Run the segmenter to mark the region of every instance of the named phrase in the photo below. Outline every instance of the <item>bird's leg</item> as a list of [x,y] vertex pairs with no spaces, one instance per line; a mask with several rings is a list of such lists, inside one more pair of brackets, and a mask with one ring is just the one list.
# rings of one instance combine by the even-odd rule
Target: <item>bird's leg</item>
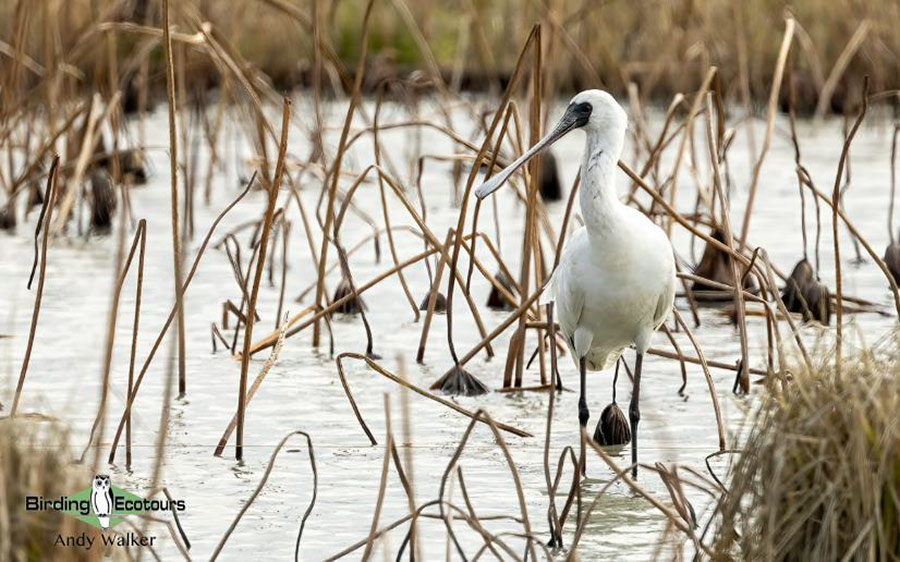
[[629,411],[629,417],[630,421],[632,438],[631,442],[632,452],[632,476],[636,478],[638,470],[637,466],[638,452],[638,424],[640,420],[640,409],[639,405],[640,395],[640,382],[642,366],[643,354],[639,351],[636,355],[634,376],[633,377],[633,388]]
[[581,445],[581,464],[582,476],[586,475],[586,461],[584,437],[587,423],[589,419],[590,415],[586,399],[586,357],[580,358],[580,387],[579,410],[579,422],[582,430]]

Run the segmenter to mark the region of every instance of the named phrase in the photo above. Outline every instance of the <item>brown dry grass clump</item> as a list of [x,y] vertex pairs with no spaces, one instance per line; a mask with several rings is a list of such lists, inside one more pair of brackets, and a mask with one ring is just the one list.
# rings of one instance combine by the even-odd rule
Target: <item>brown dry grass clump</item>
[[[96,545],[90,549],[72,547],[68,548],[53,546],[57,535],[80,535],[83,531],[94,532],[90,527],[74,518],[55,511],[25,511],[25,495],[36,495],[54,499],[83,489],[90,480],[85,469],[74,465],[68,455],[68,435],[59,424],[48,422],[5,418],[0,421],[0,561],[45,561],[53,560],[98,561],[105,557],[103,548]],[[113,548],[108,559],[122,559],[121,553]]]
[[722,522],[715,539],[716,558],[776,561],[811,560],[849,560],[868,561],[900,559],[900,367],[894,352],[883,358],[872,353],[844,362],[839,375],[832,366],[798,374],[782,393],[773,394],[762,403],[745,449],[733,468],[731,487],[721,506]]

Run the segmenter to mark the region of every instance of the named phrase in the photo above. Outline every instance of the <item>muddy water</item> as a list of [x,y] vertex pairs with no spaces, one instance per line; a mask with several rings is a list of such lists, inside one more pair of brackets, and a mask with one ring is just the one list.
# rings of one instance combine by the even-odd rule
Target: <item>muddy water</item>
[[[442,474],[467,425],[467,418],[418,395],[409,395],[410,439],[401,439],[401,393],[396,385],[350,360],[345,368],[361,412],[380,444],[372,447],[354,418],[329,351],[327,334],[320,349],[312,349],[310,329],[288,339],[247,413],[245,463],[213,456],[213,449],[234,411],[240,365],[226,352],[211,353],[210,322],[220,322],[222,301],[241,299],[224,251],[209,249],[185,300],[187,331],[187,397],[173,401],[163,479],[172,494],[187,501],[182,523],[192,542],[192,558],[206,559],[258,482],[276,443],[291,430],[304,430],[312,436],[318,470],[318,498],[301,543],[301,559],[323,559],[364,538],[370,526],[384,453],[386,395],[402,451],[412,454],[416,500],[436,499]],[[102,359],[116,245],[115,236],[84,238],[74,236],[51,241],[43,308],[21,410],[57,416],[71,428],[74,454],[84,447],[99,400]],[[717,450],[717,433],[710,397],[700,367],[689,366],[685,395],[676,394],[682,380],[677,362],[650,356],[644,363],[640,459],[648,463],[678,464],[705,473],[704,457]],[[554,465],[564,447],[578,444],[577,393],[491,393],[481,397],[453,399],[468,410],[485,409],[496,419],[533,433],[531,438],[504,435],[522,483],[531,531],[546,539],[548,499],[542,458],[549,399],[556,400],[549,454]],[[222,559],[290,559],[300,519],[311,497],[313,480],[303,439],[296,439],[279,456],[267,486],[244,517],[222,554]],[[166,113],[162,109],[145,122],[152,179],[131,193],[136,216],[148,220],[147,259],[138,358],[142,362],[172,306]],[[414,362],[421,327],[395,279],[378,284],[365,295],[377,352],[386,368],[396,371],[401,356],[411,382],[425,388],[451,365],[443,315],[434,321],[423,366]],[[762,172],[750,243],[766,247],[775,266],[787,272],[801,256],[800,211],[792,155],[781,120]],[[0,234],[0,333],[11,337],[0,339],[0,400],[8,412],[27,340],[33,296],[25,287],[31,263],[34,214],[12,235]],[[590,517],[581,543],[583,559],[648,559],[654,551],[665,519],[620,481],[609,488]],[[872,125],[862,129],[852,149],[852,181],[846,200],[846,211],[880,254],[887,242],[889,130]],[[522,517],[508,465],[486,426],[476,429],[460,461],[471,502],[491,533],[521,532],[521,524],[495,516]],[[134,465],[129,471],[121,464],[108,468],[115,485],[143,494],[149,488],[165,378],[172,348],[167,341],[152,366],[137,401],[134,422]],[[231,127],[220,147],[226,164],[216,171],[210,205],[197,198],[194,237],[187,243],[192,257],[213,219],[240,190],[240,176],[249,176],[249,145],[239,130]],[[841,145],[839,124],[800,124],[804,163],[821,189],[831,191]],[[106,451],[124,402],[134,294],[131,276],[121,300],[104,445]],[[293,224],[288,249],[286,312],[296,313],[311,302],[293,300],[316,278],[296,206],[285,192],[279,198]],[[422,181],[429,227],[440,239],[456,221],[450,164],[428,159]],[[844,292],[870,299],[891,310],[892,303],[885,279],[870,258],[857,265],[852,244],[842,229]],[[733,364],[739,356],[738,336],[720,310],[704,309],[696,333],[708,358]],[[728,433],[728,447],[736,444],[754,399],[733,397],[731,371],[712,370]],[[516,272],[525,211],[507,188],[499,194],[503,256]],[[742,124],[729,155],[735,225],[741,217],[750,175],[750,156]],[[869,314],[849,316],[847,331],[854,347],[876,340],[894,326],[892,318]],[[336,317],[332,325],[335,352],[365,350],[365,333],[358,317]],[[508,334],[497,341],[493,360],[482,353],[467,368],[493,389],[501,385]],[[369,242],[350,257],[358,284],[391,267],[385,238],[379,262]],[[407,161],[412,138],[402,131],[383,132],[380,138],[405,184],[410,185]],[[424,518],[419,527],[424,559],[443,557],[448,548],[443,523]],[[580,157],[581,134],[575,133],[555,146],[565,186],[572,184]],[[254,191],[225,219],[214,238],[263,213],[264,195]],[[707,160],[700,158],[695,169],[687,158],[679,180],[680,208],[693,209],[695,174],[708,184]],[[455,299],[455,344],[463,353],[480,339],[462,298]],[[395,473],[391,472],[381,516],[382,525],[408,514],[406,498]],[[603,372],[587,381],[593,422],[610,399],[612,376]],[[257,334],[273,329],[279,289],[263,280]],[[821,256],[823,281],[834,288],[830,212],[823,206]],[[584,493],[589,500],[611,479],[612,471],[598,459],[590,459]],[[356,197],[358,207],[382,224],[377,183],[365,183]],[[750,317],[752,366],[764,367],[765,336],[761,319]],[[421,134],[425,154],[451,155],[456,149],[439,133],[426,129]],[[350,248],[372,231],[358,215],[349,214],[341,236]],[[347,156],[346,169],[360,170],[373,160],[371,143],[364,138]],[[429,279],[422,263],[406,270],[406,278],[417,301],[426,294]],[[291,130],[290,155],[301,160],[308,152],[309,132],[299,125]],[[404,230],[396,234],[400,260],[422,251],[421,240]],[[482,544],[480,536],[455,521],[456,534],[470,558]],[[695,262],[701,252],[676,225],[673,236],[680,254]],[[308,209],[316,209],[319,181],[307,175],[301,182],[301,196]],[[687,491],[703,524],[712,498],[689,487]],[[812,325],[802,329],[808,344],[827,346],[831,335]],[[334,126],[325,141],[335,146],[343,107],[327,109],[326,116]],[[393,224],[414,225],[396,198],[389,205]],[[164,560],[178,555],[162,529],[154,530]],[[576,389],[576,372],[568,356],[560,364],[565,385]],[[640,483],[659,497],[667,495],[660,480],[647,472]],[[472,291],[479,304],[485,300],[489,284],[476,274]],[[403,525],[376,548],[397,549],[406,529]],[[382,110],[382,124],[407,119],[398,107]],[[457,130],[468,136],[474,127],[461,111],[454,116]],[[506,315],[481,309],[488,331]],[[560,226],[564,203],[549,205],[555,228]],[[815,212],[807,196],[810,241],[815,240]],[[620,379],[619,402],[626,408],[631,389]],[[267,354],[259,354],[250,365],[251,378],[260,370]],[[305,100],[296,100],[298,122],[310,114]],[[481,215],[484,231],[494,232],[492,212]],[[540,382],[536,367],[525,373],[526,386]],[[612,452],[617,463],[628,464],[628,448]],[[675,151],[670,148],[660,169],[671,170]],[[721,456],[710,463],[722,475],[727,461]],[[457,483],[447,496],[463,506]],[[507,536],[508,543],[521,554],[522,540]],[[762,138],[764,123],[754,122],[757,142]],[[572,471],[567,469],[560,488],[567,491]],[[682,349],[691,350],[687,338],[678,334]],[[651,130],[662,125],[658,116],[651,116]],[[199,171],[208,156],[201,146]],[[332,289],[339,279],[336,272],[328,278]],[[670,347],[659,334],[653,344]],[[618,190],[623,194],[627,185],[622,174]],[[276,279],[280,275],[281,257],[276,257]],[[630,143],[623,158],[631,162]],[[574,519],[567,526],[570,543]]]

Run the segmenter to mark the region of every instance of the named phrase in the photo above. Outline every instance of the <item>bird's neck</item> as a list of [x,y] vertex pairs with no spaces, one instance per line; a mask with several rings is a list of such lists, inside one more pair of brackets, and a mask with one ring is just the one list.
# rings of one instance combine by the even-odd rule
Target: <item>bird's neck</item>
[[589,132],[587,135],[581,170],[580,204],[583,218],[589,233],[593,235],[602,236],[612,229],[617,219],[622,203],[618,200],[615,189],[615,173],[622,148],[624,135],[612,135]]

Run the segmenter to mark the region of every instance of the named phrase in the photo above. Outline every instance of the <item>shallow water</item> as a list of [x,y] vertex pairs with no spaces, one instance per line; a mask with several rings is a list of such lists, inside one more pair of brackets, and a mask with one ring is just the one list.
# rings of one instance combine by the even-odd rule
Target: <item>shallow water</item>
[[[294,429],[312,435],[319,478],[317,501],[302,538],[301,559],[322,559],[366,537],[371,523],[384,455],[384,397],[389,398],[395,435],[412,454],[415,495],[420,503],[437,497],[443,472],[467,426],[467,418],[413,393],[409,397],[411,440],[402,440],[401,393],[398,386],[349,359],[346,373],[361,413],[380,444],[372,447],[354,417],[329,354],[327,332],[319,349],[312,349],[310,329],[289,339],[247,412],[245,463],[234,462],[232,447],[222,459],[211,453],[235,409],[240,364],[226,352],[211,353],[209,325],[220,321],[222,301],[241,299],[224,251],[209,248],[186,295],[188,397],[173,401],[163,479],[173,496],[188,503],[182,519],[196,559],[206,559],[256,485],[278,440]],[[74,236],[51,241],[42,311],[21,410],[59,417],[71,428],[74,453],[83,449],[97,408],[116,243],[115,236],[84,238]],[[706,383],[699,366],[688,365],[687,389],[679,397],[680,371],[676,362],[650,355],[644,363],[640,460],[675,464],[706,473],[704,458],[717,450],[716,426]],[[300,519],[311,497],[313,481],[303,438],[294,438],[279,457],[266,487],[247,512],[223,552],[221,559],[288,559],[292,554]],[[131,193],[136,216],[148,220],[147,256],[138,359],[141,364],[172,306],[168,170],[165,108],[161,108],[146,121],[152,179]],[[414,362],[421,329],[396,280],[388,280],[364,295],[381,363],[396,373],[401,356],[411,383],[425,388],[453,364],[446,345],[446,316],[435,317],[423,366]],[[491,394],[453,399],[468,410],[485,409],[494,418],[533,433],[531,439],[504,434],[524,490],[528,520],[534,533],[547,540],[547,491],[542,458],[549,395],[542,393]],[[766,248],[774,265],[787,273],[801,256],[800,213],[792,153],[781,120],[762,172],[749,241]],[[26,344],[34,295],[25,288],[32,261],[32,236],[36,212],[12,235],[0,234],[0,334],[12,336],[0,339],[0,401],[8,412]],[[649,559],[655,550],[665,518],[619,481],[611,486],[590,516],[580,548],[583,559]],[[886,246],[890,140],[888,128],[875,125],[861,129],[852,149],[852,183],[844,203],[850,218],[879,253]],[[486,426],[478,426],[460,460],[471,502],[490,532],[521,531],[521,524],[491,516],[522,516],[507,463]],[[160,349],[137,399],[134,417],[134,466],[126,471],[122,449],[117,466],[108,467],[115,485],[142,494],[149,488],[165,377],[172,348],[168,340]],[[194,237],[188,244],[191,259],[215,216],[239,193],[241,176],[249,176],[249,145],[236,128],[222,145],[226,165],[217,171],[210,205],[197,196]],[[841,144],[839,123],[799,124],[803,160],[820,189],[831,192]],[[126,283],[120,305],[104,446],[105,455],[124,403],[134,297],[133,273]],[[279,199],[291,221],[285,311],[298,312],[311,301],[293,301],[316,277],[297,210],[286,191]],[[456,221],[449,163],[427,160],[423,181],[430,228],[440,239]],[[891,311],[893,304],[885,279],[870,258],[856,265],[851,241],[842,228],[844,293],[871,299]],[[702,326],[694,330],[708,358],[733,364],[740,354],[737,334],[720,310],[702,309]],[[711,370],[728,432],[728,447],[736,444],[755,399],[732,396],[732,371]],[[578,444],[577,392],[565,392],[556,399],[549,456],[553,465],[565,446]],[[525,209],[506,188],[499,196],[504,258],[516,272]],[[733,191],[732,225],[739,225],[751,172],[743,125],[729,154]],[[848,345],[860,346],[885,334],[896,321],[874,313],[848,317]],[[509,332],[495,342],[496,357],[476,356],[467,368],[493,389],[501,385]],[[392,266],[385,236],[379,263],[369,242],[350,258],[357,285]],[[336,317],[333,324],[335,352],[365,351],[365,334],[359,318]],[[442,522],[425,518],[418,526],[425,560],[441,558],[449,547]],[[262,214],[264,194],[253,191],[226,217],[213,239]],[[460,294],[455,300],[454,344],[462,354],[480,339]],[[581,136],[573,133],[555,146],[565,186],[572,184],[580,158]],[[410,138],[402,131],[385,131],[380,139],[415,199],[405,163]],[[380,527],[409,513],[405,495],[394,472],[390,473]],[[603,372],[588,379],[591,428],[610,397],[611,375]],[[834,290],[830,210],[822,206],[821,278]],[[273,329],[279,290],[264,279],[260,294],[260,337]],[[614,474],[599,458],[589,457],[585,501],[590,501]],[[760,316],[749,318],[752,366],[765,367],[765,334]],[[382,217],[376,182],[362,185],[354,201],[380,224]],[[691,210],[696,192],[688,158],[679,179],[679,208]],[[372,231],[359,217],[349,214],[341,235],[348,249]],[[426,294],[429,279],[422,263],[406,269],[406,279],[417,302]],[[422,130],[424,153],[450,155],[455,149],[439,132]],[[349,152],[344,169],[360,170],[374,160],[367,138]],[[295,125],[291,132],[290,156],[300,160],[308,154],[308,131]],[[421,240],[402,230],[396,234],[400,261],[421,251]],[[453,528],[470,558],[482,544],[481,537],[456,521]],[[325,143],[335,147],[344,107],[338,103],[325,111],[332,125]],[[316,208],[320,181],[307,178],[300,183],[307,210]],[[680,254],[696,262],[703,248],[691,252],[686,234],[676,224],[674,240]],[[703,523],[711,497],[691,488],[686,491]],[[392,224],[414,224],[396,198],[389,197]],[[802,329],[809,345],[827,345],[831,336],[811,325]],[[668,497],[661,481],[648,471],[639,482],[659,498]],[[559,363],[565,385],[576,389],[578,375],[567,356]],[[163,560],[178,556],[163,530],[156,529]],[[484,303],[489,284],[476,273],[472,284],[476,302]],[[385,107],[379,120],[386,124],[406,119],[399,107]],[[463,113],[454,114],[457,131],[468,137],[473,127]],[[506,314],[480,309],[489,332]],[[392,553],[402,541],[405,525],[384,539]],[[630,392],[625,376],[619,383],[619,402],[626,411]],[[549,205],[555,229],[560,225],[564,202]],[[815,212],[807,196],[810,244],[815,240]],[[561,507],[573,472],[567,467],[557,502]],[[489,205],[481,217],[482,228],[491,234],[494,227]],[[251,381],[268,356],[261,352],[250,365]],[[300,123],[310,114],[303,99],[294,107]],[[726,456],[709,461],[719,476],[725,472]],[[707,159],[699,158],[697,173],[708,184]],[[623,467],[630,461],[627,447],[612,456]],[[525,386],[539,383],[536,367],[525,374]],[[675,149],[663,156],[662,170],[671,170]],[[693,352],[687,337],[677,333],[682,350]],[[457,483],[447,495],[463,506]],[[521,554],[523,541],[509,537],[509,544]],[[669,349],[664,337],[656,335],[654,346]],[[651,130],[662,125],[659,115],[651,115]],[[754,122],[758,144],[765,124]],[[567,526],[569,544],[575,528],[574,517]],[[624,193],[627,179],[620,173],[619,193]],[[199,171],[208,156],[201,145]],[[336,271],[328,279],[332,289],[339,279]],[[630,142],[622,159],[632,161]],[[480,257],[493,264],[482,245]],[[279,245],[276,279],[281,266]]]

